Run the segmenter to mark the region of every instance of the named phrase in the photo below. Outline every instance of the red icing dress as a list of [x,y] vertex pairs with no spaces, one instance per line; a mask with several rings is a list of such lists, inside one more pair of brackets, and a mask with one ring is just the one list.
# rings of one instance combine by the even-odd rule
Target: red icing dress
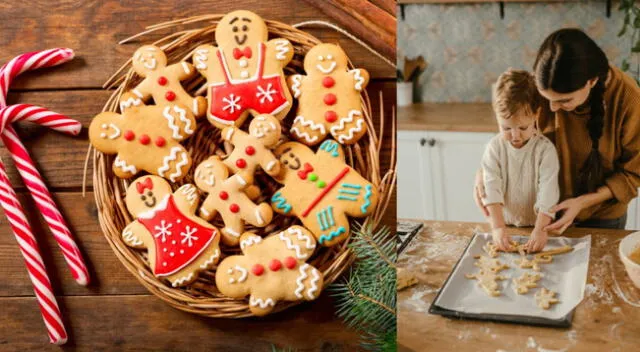
[[174,274],[191,263],[204,251],[214,238],[216,234],[215,229],[204,227],[185,216],[176,206],[173,195],[167,195],[157,207],[139,216],[138,220],[153,236],[156,248],[156,258],[154,272],[156,276],[166,276]]
[[210,84],[210,95],[211,99],[210,108],[211,117],[221,123],[231,125],[248,109],[252,109],[261,114],[276,114],[289,105],[283,87],[281,74],[277,73],[266,77],[263,76],[266,45],[260,42],[258,49],[258,65],[256,74],[252,77],[245,79],[234,79],[230,77],[227,63],[221,48],[216,52],[224,74],[225,82]]

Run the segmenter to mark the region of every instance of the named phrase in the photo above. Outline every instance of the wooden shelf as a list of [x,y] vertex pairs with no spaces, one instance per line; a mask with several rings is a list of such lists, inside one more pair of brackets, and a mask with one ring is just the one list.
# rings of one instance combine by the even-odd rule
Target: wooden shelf
[[490,103],[420,103],[405,107],[399,107],[397,110],[397,122],[398,130],[418,130],[441,131],[474,132],[498,132],[498,126]]

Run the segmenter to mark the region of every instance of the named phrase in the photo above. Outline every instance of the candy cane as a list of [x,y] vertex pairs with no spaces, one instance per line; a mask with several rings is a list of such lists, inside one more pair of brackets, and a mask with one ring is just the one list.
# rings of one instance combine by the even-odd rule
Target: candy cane
[[[88,282],[88,273],[80,252],[72,238],[65,222],[56,207],[49,192],[28,153],[10,124],[16,121],[25,120],[37,123],[59,131],[75,135],[79,133],[81,127],[79,123],[64,116],[33,106],[22,104],[6,107],[6,94],[13,78],[24,71],[61,64],[73,58],[73,52],[69,49],[51,49],[20,55],[12,60],[0,69],[0,127],[2,139],[15,160],[16,166],[38,207],[42,213],[59,245],[76,281],[85,286]],[[0,159],[0,203],[4,209],[25,260],[34,289],[51,342],[57,344],[64,344],[67,340],[67,336],[58,306],[52,291],[37,244],[27,220],[8,179],[4,166]]]

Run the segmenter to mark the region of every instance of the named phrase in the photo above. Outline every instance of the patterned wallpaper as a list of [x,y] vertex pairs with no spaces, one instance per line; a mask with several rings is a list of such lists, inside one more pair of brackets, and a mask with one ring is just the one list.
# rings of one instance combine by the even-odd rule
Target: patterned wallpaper
[[612,63],[618,66],[630,47],[629,40],[616,37],[624,18],[617,9],[617,1],[613,3],[611,17],[606,18],[606,1],[586,1],[559,3],[505,3],[504,9],[505,17],[501,20],[498,3],[441,5],[435,4],[405,5],[405,18],[398,21],[398,66],[402,67],[405,55],[410,58],[422,55],[430,65],[421,77],[416,88],[417,99],[426,102],[491,102],[491,83],[495,81],[498,75],[510,67],[531,70],[537,50],[546,36],[555,30],[565,27],[579,27],[586,31],[603,49]]

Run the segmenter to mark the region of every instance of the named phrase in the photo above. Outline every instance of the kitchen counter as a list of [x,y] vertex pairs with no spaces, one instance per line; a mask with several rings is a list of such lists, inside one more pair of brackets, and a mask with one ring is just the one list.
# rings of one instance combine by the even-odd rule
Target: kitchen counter
[[498,126],[495,119],[491,104],[487,103],[418,103],[405,107],[398,107],[397,112],[397,123],[399,131],[408,130],[448,131],[465,132],[498,132]]
[[[634,287],[627,275],[617,253],[620,240],[633,231],[569,228],[563,236],[576,237],[592,234],[592,244],[585,297],[574,312],[572,328],[566,329],[548,328],[467,320],[456,320],[428,314],[429,306],[467,245],[475,230],[488,231],[488,225],[475,223],[425,221],[425,226],[398,259],[398,268],[404,268],[417,277],[419,284],[398,292],[398,351],[532,351],[624,351],[637,350],[640,345],[640,290]],[[528,234],[531,230],[526,228],[509,231],[514,234]]]

